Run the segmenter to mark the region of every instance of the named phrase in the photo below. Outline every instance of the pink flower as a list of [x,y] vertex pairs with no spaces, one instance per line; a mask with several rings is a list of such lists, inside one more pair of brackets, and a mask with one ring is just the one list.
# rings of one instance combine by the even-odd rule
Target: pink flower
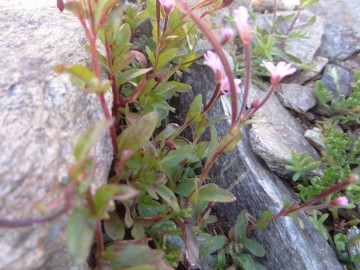
[[247,8],[243,6],[240,6],[239,9],[235,10],[234,10],[233,14],[236,25],[241,39],[244,44],[244,45],[248,45],[250,42],[250,26],[248,22],[249,18],[249,14]]
[[[209,51],[203,55],[205,59],[204,64],[209,66],[213,71],[215,75],[217,82],[221,84],[221,94],[226,95],[230,94],[230,86],[228,78],[225,75],[223,66],[218,55],[211,51]],[[237,93],[238,93],[242,90],[237,86],[241,83],[241,79],[234,79],[234,81],[236,88]]]
[[339,197],[333,200],[328,204],[331,206],[345,206],[349,204],[349,202],[347,198],[348,197],[342,196],[340,197]]
[[173,0],[159,0],[163,8],[166,15],[168,15],[170,12],[173,6]]
[[[222,80],[221,85],[221,91],[223,95],[229,95],[231,93],[230,90],[230,86],[229,82],[228,77],[225,76]],[[236,92],[239,93],[241,92],[239,85],[241,82],[241,80],[239,79],[234,79],[234,81],[236,88]]]
[[222,34],[224,41],[224,42],[228,42],[229,41],[233,38],[234,34],[234,31],[230,28],[225,28],[222,30]]
[[209,66],[213,71],[215,74],[217,81],[221,81],[223,77],[224,69],[219,57],[214,52],[210,51],[209,51],[203,55],[205,59],[204,64]]
[[262,66],[263,66],[269,71],[271,78],[271,82],[272,86],[275,86],[279,84],[282,79],[286,76],[290,75],[296,72],[296,69],[289,64],[286,63],[282,61],[280,62],[275,66],[272,62],[266,61],[264,60],[261,65]]

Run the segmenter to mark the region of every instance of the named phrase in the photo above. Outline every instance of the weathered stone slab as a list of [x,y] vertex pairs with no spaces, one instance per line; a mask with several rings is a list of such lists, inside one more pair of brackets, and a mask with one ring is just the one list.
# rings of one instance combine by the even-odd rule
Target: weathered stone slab
[[317,101],[315,94],[312,88],[295,84],[281,84],[279,88],[276,93],[279,98],[284,106],[293,110],[299,113],[305,113],[316,105]]
[[[257,123],[252,125],[250,129],[250,141],[254,152],[262,158],[271,170],[275,171],[280,177],[289,178],[293,174],[285,169],[285,158],[291,158],[291,152],[303,153],[304,152],[314,160],[320,160],[320,157],[315,150],[303,136],[305,131],[298,120],[293,117],[282,105],[276,95],[273,95],[265,105],[255,113],[254,117],[264,122],[262,123]],[[259,96],[260,100],[267,94],[264,91],[260,90],[254,86],[250,94],[250,102]]]
[[[251,149],[248,129],[243,130],[244,137],[233,152],[224,155],[219,158],[209,175],[212,181],[227,189],[232,191],[237,198],[236,202],[224,204],[217,204],[215,211],[221,226],[226,230],[235,224],[236,218],[243,208],[253,215],[258,216],[263,210],[269,210],[275,214],[282,208],[283,195],[294,199],[294,194],[286,188],[284,184],[276,175],[269,171],[264,163]],[[253,236],[265,246],[266,256],[260,260],[269,270],[288,269],[301,270],[305,269],[320,270],[340,270],[342,267],[332,249],[320,235],[312,228],[306,215],[300,213],[300,217],[305,224],[303,229],[296,220],[289,218],[282,218],[270,224],[269,229],[256,231]],[[182,81],[191,85],[194,90],[175,100],[173,104],[177,109],[176,116],[183,120],[193,98],[201,92],[208,101],[215,86],[213,74],[206,66],[194,66],[189,73],[183,73]],[[211,114],[212,117],[229,113],[230,105],[227,97],[222,97],[221,102],[217,104]],[[228,122],[223,122],[217,126],[219,137],[224,136],[229,126]],[[273,125],[279,124],[281,119],[273,123]],[[288,144],[284,143],[282,147],[286,148]]]
[[305,71],[307,70],[300,71],[293,75],[288,77],[283,80],[284,83],[290,83],[297,84],[301,85],[316,77],[321,73],[325,66],[328,62],[328,58],[319,56],[315,56],[311,65],[315,72],[311,71]]
[[[75,17],[68,13],[60,13],[56,7],[56,1],[40,0],[35,1],[19,0],[1,0],[0,5],[0,126],[0,197],[1,203],[0,214],[1,218],[20,219],[43,216],[42,212],[34,208],[34,203],[49,203],[63,194],[55,189],[57,182],[67,175],[67,170],[74,160],[72,154],[73,146],[80,137],[91,125],[104,118],[99,100],[96,96],[78,92],[71,84],[68,76],[53,74],[52,69],[55,65],[63,63],[67,65],[88,62],[90,58],[84,48],[85,38],[80,25]],[[78,269],[69,254],[62,234],[58,235],[54,238],[50,238],[49,223],[20,229],[0,229],[0,269]],[[106,182],[112,158],[112,149],[109,136],[105,134],[92,150],[91,154],[96,163],[96,179],[94,187]],[[60,233],[65,225],[63,221],[58,228]]]
[[[269,11],[273,11],[274,7],[274,1],[272,0],[253,0],[252,6],[254,10],[254,11],[259,12]],[[277,10],[294,10],[300,4],[300,0],[278,0],[277,3]]]
[[323,37],[321,47],[319,48],[318,55],[330,58],[334,58],[335,57],[343,60],[347,58],[360,50],[360,6],[358,1],[350,0],[344,0],[340,1],[336,0],[321,0],[309,9],[315,14],[325,20],[325,26],[326,30]]

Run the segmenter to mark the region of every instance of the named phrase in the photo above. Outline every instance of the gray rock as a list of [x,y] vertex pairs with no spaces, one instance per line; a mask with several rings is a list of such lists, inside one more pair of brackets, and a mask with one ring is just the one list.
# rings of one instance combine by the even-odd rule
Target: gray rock
[[310,110],[316,105],[317,101],[316,97],[312,88],[295,84],[281,84],[277,92],[276,93],[279,98],[284,106],[293,110],[299,113],[304,113]]
[[330,58],[334,58],[335,57],[343,60],[347,58],[360,50],[360,6],[358,1],[348,0],[344,0],[340,1],[336,0],[321,0],[309,9],[315,14],[320,17],[326,22],[325,26],[326,30],[323,37],[321,47],[319,48],[318,55]]
[[321,131],[317,128],[314,128],[310,130],[306,130],[304,137],[320,152],[326,151],[326,146],[323,140],[322,139],[322,135]]
[[[274,8],[274,1],[272,0],[253,0],[252,2],[252,6],[255,12],[257,12],[272,11]],[[300,0],[278,0],[277,3],[277,10],[285,10],[283,11],[290,10],[294,10],[300,4]]]
[[[67,171],[74,161],[72,153],[74,144],[91,125],[104,118],[99,100],[95,95],[81,93],[72,87],[68,76],[53,74],[52,69],[55,65],[63,63],[67,65],[89,61],[88,53],[84,49],[84,34],[76,18],[68,13],[60,13],[56,7],[56,1],[40,0],[35,1],[17,0],[1,0],[0,5],[0,66],[0,126],[0,197],[2,205],[0,209],[0,217],[15,220],[42,216],[45,214],[34,207],[34,203],[49,203],[62,196],[62,192],[55,188],[57,182],[67,175]],[[67,218],[63,217],[60,223],[45,224],[19,229],[8,229],[0,228],[0,269],[78,269],[68,252],[62,232]],[[93,189],[106,182],[112,159],[112,149],[109,135],[104,135],[92,149],[91,154],[96,164],[96,174]]]
[[[230,153],[222,155],[218,160],[209,175],[211,181],[226,189],[231,190],[237,198],[236,202],[224,204],[217,204],[216,211],[220,225],[226,230],[235,224],[236,218],[242,209],[246,209],[251,214],[257,217],[263,210],[269,210],[275,214],[281,209],[284,195],[294,199],[294,195],[275,174],[269,171],[260,158],[254,154],[250,145],[248,129],[243,129],[244,138],[240,141],[235,149]],[[305,269],[320,270],[337,270],[343,269],[330,246],[326,242],[312,227],[306,215],[300,213],[300,217],[304,224],[303,229],[296,220],[287,217],[276,220],[265,230],[255,231],[253,235],[264,247],[266,251],[266,256],[260,260],[269,270],[288,269],[301,270]],[[212,73],[206,66],[190,68],[190,73],[183,73],[182,81],[192,85],[193,91],[183,95],[172,104],[178,109],[176,115],[183,119],[195,95],[202,93],[208,100],[215,85]],[[212,117],[230,113],[230,105],[227,97],[223,96],[212,112]],[[229,126],[228,122],[223,122],[216,126],[220,138],[224,136]],[[278,119],[273,125],[279,124],[282,119]],[[286,147],[285,143],[282,147]]]
[[[298,58],[304,63],[309,63],[313,62],[315,54],[319,47],[321,43],[321,39],[324,32],[324,22],[321,18],[317,18],[314,24],[304,29],[302,29],[306,34],[305,38],[300,38],[288,39],[285,44],[285,52],[290,54]],[[314,15],[313,13],[307,10],[303,10],[300,14],[293,28],[297,30],[296,28],[307,23]],[[270,31],[271,30],[267,21],[272,21],[272,14],[265,14],[257,17],[257,22],[255,23]],[[295,12],[277,12],[278,21],[280,16],[285,17],[292,14],[295,14]],[[286,33],[288,26],[283,23],[278,24],[281,32]]]
[[[250,139],[251,145],[255,153],[261,157],[269,167],[272,170],[282,177],[289,178],[291,177],[291,172],[285,170],[285,158],[291,158],[291,152],[294,151],[301,153],[305,152],[315,161],[320,160],[319,156],[315,150],[306,140],[303,136],[305,131],[301,125],[282,105],[276,95],[273,95],[265,105],[255,113],[255,118],[265,122],[263,123],[257,123],[252,125],[250,131]],[[266,93],[253,86],[251,93],[249,103],[257,97],[263,98]]]
[[282,81],[285,83],[290,83],[297,84],[301,85],[313,79],[319,75],[321,73],[325,66],[328,62],[328,58],[319,56],[315,56],[312,63],[311,62],[311,66],[315,71],[316,72],[311,71],[303,70],[291,76],[287,77]]
[[340,65],[347,68],[348,69],[352,71],[359,70],[360,70],[360,53],[354,57],[345,61],[341,62]]
[[[332,64],[328,64],[325,69],[321,80],[323,81],[325,86],[325,90],[329,91],[335,100],[339,99],[339,94],[347,98],[351,92],[352,75],[350,71],[340,66]],[[322,104],[318,103],[316,107],[312,110],[316,113],[322,116],[329,117],[333,116],[337,113],[330,108],[325,108]],[[335,76],[335,82],[333,77],[333,76]]]
[[[357,242],[350,244],[352,245],[347,245],[347,249],[351,257],[359,256],[360,254],[360,241],[355,241]],[[355,226],[354,226],[347,230],[347,236],[348,240],[349,240],[360,235],[360,230]],[[355,265],[356,269],[359,269],[360,267],[360,263],[356,263]]]
[[[333,64],[330,64],[326,65],[322,79],[325,85],[325,88],[331,92],[334,99],[338,99],[339,95],[344,95],[342,96],[348,97],[351,92],[351,77],[352,75],[350,71],[342,67]],[[337,80],[334,81],[334,80],[331,75],[332,74],[336,74]]]

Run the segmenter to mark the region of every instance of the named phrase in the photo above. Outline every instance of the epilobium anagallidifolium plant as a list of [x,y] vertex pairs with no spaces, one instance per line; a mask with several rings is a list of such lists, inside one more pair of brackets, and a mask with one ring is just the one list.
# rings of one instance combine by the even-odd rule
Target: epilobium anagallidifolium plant
[[[221,155],[234,149],[242,136],[241,129],[266,102],[284,77],[294,73],[296,69],[283,61],[276,64],[264,61],[263,65],[269,73],[271,85],[265,98],[253,101],[249,108],[246,107],[252,74],[251,26],[248,11],[244,6],[234,11],[233,17],[244,48],[245,62],[244,90],[239,87],[240,79],[235,78],[223,49],[224,43],[231,41],[232,32],[226,29],[222,40],[218,40],[201,18],[228,5],[233,1],[202,1],[190,8],[183,0],[150,0],[124,4],[116,0],[57,0],[60,11],[73,13],[78,19],[85,32],[88,42],[87,47],[92,59],[92,68],[81,65],[66,66],[60,65],[54,69],[58,72],[65,72],[69,74],[74,85],[81,90],[98,96],[104,112],[104,120],[89,130],[74,148],[75,163],[69,170],[68,177],[63,184],[64,195],[57,208],[46,217],[19,221],[0,220],[0,226],[17,227],[57,221],[59,216],[69,215],[66,232],[69,248],[77,263],[85,263],[93,246],[91,269],[103,269],[109,265],[116,269],[174,269],[182,262],[189,268],[199,264],[199,257],[217,252],[217,269],[225,269],[226,258],[232,258],[233,267],[251,268],[258,264],[252,256],[264,256],[264,250],[260,243],[248,237],[248,233],[256,228],[265,228],[269,222],[277,218],[310,208],[321,208],[346,204],[346,198],[341,197],[326,204],[318,204],[323,197],[354,182],[355,176],[332,187],[301,205],[293,204],[284,205],[283,210],[273,216],[268,210],[256,220],[252,218],[249,225],[249,215],[245,210],[240,213],[235,227],[229,237],[222,235],[213,236],[206,231],[207,225],[215,223],[218,219],[209,212],[216,203],[227,203],[237,199],[231,192],[205,180],[211,168]],[[203,63],[211,68],[216,78],[216,88],[207,90],[212,92],[212,96],[206,103],[201,95],[196,96],[181,124],[170,123],[166,121],[170,112],[177,113],[168,101],[173,97],[185,93],[192,87],[176,80],[192,63],[204,59]],[[113,173],[107,184],[92,192],[90,186],[93,179],[95,164],[88,156],[89,150],[102,132],[110,132],[113,147],[114,159]],[[218,139],[214,124],[218,121],[227,121],[228,117],[220,116],[210,121],[208,116],[221,95],[226,95],[231,101],[231,123],[224,137]],[[212,47],[205,53],[193,50],[198,38],[203,35]],[[144,22],[152,24],[151,34],[144,34],[140,27]],[[184,140],[182,133],[191,127],[195,130],[192,138]],[[210,129],[212,135],[210,141],[200,141],[201,134]],[[175,236],[181,238],[184,244],[185,253],[180,245],[168,240]],[[105,95],[113,95],[112,109],[105,101]],[[208,240],[204,244],[197,241],[200,236]],[[244,100],[239,104],[238,95]]]

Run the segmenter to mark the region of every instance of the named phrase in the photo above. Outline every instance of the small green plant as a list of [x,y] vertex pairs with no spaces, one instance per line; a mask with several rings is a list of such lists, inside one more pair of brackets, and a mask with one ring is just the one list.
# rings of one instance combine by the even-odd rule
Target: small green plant
[[360,71],[354,71],[355,86],[350,94],[346,99],[340,90],[338,74],[337,74],[335,69],[330,69],[329,74],[333,81],[336,87],[338,95],[338,98],[335,99],[331,93],[331,92],[326,89],[324,83],[321,81],[317,81],[315,85],[315,93],[321,105],[328,109],[332,111],[336,115],[326,120],[335,123],[339,123],[343,125],[350,123],[354,123],[360,126]]
[[291,158],[285,160],[287,164],[285,167],[286,169],[295,173],[292,178],[294,182],[295,181],[300,180],[298,179],[306,180],[306,176],[305,178],[306,173],[314,170],[318,168],[319,168],[321,162],[320,161],[316,162],[313,162],[312,159],[307,156],[305,152],[299,155],[294,151],[291,154]]
[[[303,180],[297,186],[299,198],[303,201],[307,201],[327,189],[354,174],[359,174],[360,156],[360,138],[353,135],[350,129],[348,133],[342,131],[337,125],[355,126],[359,124],[360,114],[359,115],[360,89],[360,71],[354,72],[355,85],[348,98],[344,97],[339,88],[338,75],[335,70],[331,70],[330,74],[338,90],[339,97],[335,100],[331,92],[325,89],[323,82],[319,81],[315,83],[315,92],[321,105],[328,109],[333,111],[335,115],[320,122],[322,126],[324,142],[326,150],[322,152],[322,163],[321,161],[322,174],[314,177],[309,181],[304,173],[317,168],[319,164],[314,162],[304,154],[299,155],[295,153],[292,154],[292,158],[286,160],[287,164],[286,168],[294,173],[293,180]],[[319,231],[330,243],[338,255],[339,259],[346,263],[351,268],[355,260],[350,257],[345,248],[347,241],[344,231],[347,225],[356,225],[360,223],[360,219],[342,220],[339,216],[338,211],[338,207],[328,209],[330,213],[323,213],[319,211],[314,211],[311,218],[311,221],[315,229]],[[360,189],[359,185],[350,185],[342,193],[334,194],[324,199],[324,203],[328,202],[335,197],[340,195],[344,195],[349,199],[350,205],[345,208],[352,208],[360,204]],[[340,233],[334,224],[341,223]]]

